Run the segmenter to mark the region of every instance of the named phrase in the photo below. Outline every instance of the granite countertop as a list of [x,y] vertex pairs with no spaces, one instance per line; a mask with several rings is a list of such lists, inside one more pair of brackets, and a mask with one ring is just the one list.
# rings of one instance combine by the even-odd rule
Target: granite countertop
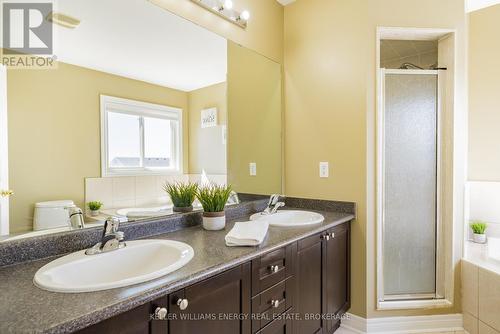
[[334,226],[355,219],[353,214],[323,211],[315,211],[324,215],[325,220],[322,224],[298,228],[283,228],[271,227],[264,243],[257,247],[227,247],[223,238],[236,221],[248,220],[248,215],[229,219],[225,230],[216,232],[204,230],[201,226],[188,227],[178,231],[158,235],[150,238],[175,240],[185,242],[193,247],[195,254],[192,260],[184,267],[170,274],[158,279],[127,287],[88,293],[54,293],[38,289],[32,282],[34,275],[38,269],[57,257],[1,267],[0,268],[0,289],[1,293],[0,310],[0,333],[63,333],[76,331],[153,300],[259,256],[264,253],[317,233]]

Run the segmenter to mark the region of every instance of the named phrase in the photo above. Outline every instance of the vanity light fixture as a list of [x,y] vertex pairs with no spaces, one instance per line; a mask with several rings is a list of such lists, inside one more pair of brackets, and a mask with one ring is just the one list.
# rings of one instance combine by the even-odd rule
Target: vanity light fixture
[[241,12],[239,12],[233,9],[233,0],[190,0],[193,2],[204,8],[209,11],[245,29],[247,26],[250,15],[249,11],[245,10]]
[[241,20],[248,21],[250,17],[250,15],[249,11],[245,10],[239,15],[238,20]]
[[219,9],[219,11],[227,10],[231,10],[233,8],[233,4],[232,0],[225,0],[223,4]]

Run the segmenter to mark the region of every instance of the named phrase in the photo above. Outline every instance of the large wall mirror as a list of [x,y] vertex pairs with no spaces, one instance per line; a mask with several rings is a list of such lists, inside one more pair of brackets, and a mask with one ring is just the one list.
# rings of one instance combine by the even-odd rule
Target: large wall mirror
[[[2,68],[0,81],[5,84],[7,122],[0,125],[8,134],[8,150],[2,153],[2,159],[8,159],[8,187],[14,192],[2,209],[1,222],[3,239],[71,229],[67,215],[72,206],[84,209],[86,227],[102,223],[106,216],[118,215],[131,221],[171,213],[171,202],[163,188],[166,182],[210,182],[218,184],[231,184],[236,193],[269,194],[282,192],[282,90],[281,65],[144,0],[101,0],[96,8],[95,2],[86,0],[58,0],[57,12],[79,20],[76,26],[54,25],[54,53],[57,57],[56,67],[43,69]],[[92,200],[104,203],[98,216],[91,216],[88,205]]]

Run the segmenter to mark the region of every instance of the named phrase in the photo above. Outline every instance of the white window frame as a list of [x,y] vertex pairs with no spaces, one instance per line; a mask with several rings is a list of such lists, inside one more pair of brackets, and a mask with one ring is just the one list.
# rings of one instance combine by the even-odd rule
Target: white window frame
[[[104,95],[100,95],[101,141],[101,177],[128,176],[153,175],[178,175],[183,173],[183,122],[182,118],[183,110],[179,108],[127,99]],[[172,129],[176,135],[174,135],[174,150],[173,154],[174,166],[167,168],[125,167],[117,168],[109,167],[108,136],[108,111],[144,117],[154,117],[177,121],[178,125],[176,129]],[[140,134],[141,160],[144,156],[144,127],[141,121],[140,128]]]

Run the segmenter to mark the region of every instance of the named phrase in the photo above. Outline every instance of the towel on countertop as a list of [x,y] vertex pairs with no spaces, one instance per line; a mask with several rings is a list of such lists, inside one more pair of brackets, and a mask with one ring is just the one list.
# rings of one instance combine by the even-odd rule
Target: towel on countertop
[[239,222],[235,223],[234,227],[230,231],[225,237],[226,245],[229,246],[257,246],[261,244],[265,238],[267,234],[269,226],[268,222],[256,220],[256,221]]

